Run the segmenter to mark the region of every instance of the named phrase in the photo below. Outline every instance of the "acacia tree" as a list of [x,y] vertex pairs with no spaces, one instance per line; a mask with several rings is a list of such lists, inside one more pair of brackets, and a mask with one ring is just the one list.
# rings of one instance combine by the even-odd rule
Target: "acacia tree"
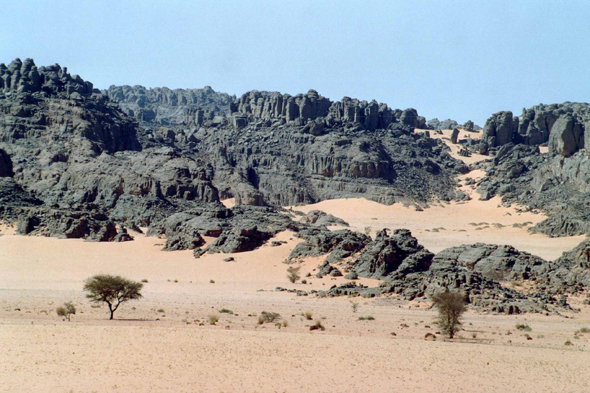
[[446,290],[445,291],[434,294],[431,298],[435,307],[437,307],[439,314],[439,325],[442,331],[449,336],[450,339],[454,338],[455,333],[459,331],[461,324],[460,320],[461,316],[466,310],[466,304],[463,293]]
[[84,290],[89,292],[86,296],[91,301],[97,303],[106,302],[110,311],[110,318],[112,321],[114,313],[123,302],[138,299],[142,297],[140,292],[143,287],[142,283],[129,280],[120,276],[104,275],[96,275],[86,280]]

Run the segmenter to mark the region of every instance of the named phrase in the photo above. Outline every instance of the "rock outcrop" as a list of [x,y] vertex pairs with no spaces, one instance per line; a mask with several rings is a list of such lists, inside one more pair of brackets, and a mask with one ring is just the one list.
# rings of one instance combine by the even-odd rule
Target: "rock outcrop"
[[512,112],[499,112],[493,115],[486,122],[482,138],[490,147],[498,147],[510,143],[520,143],[533,146],[548,143],[551,152],[567,157],[581,149],[585,148],[585,143],[586,124],[590,124],[590,104],[566,102],[562,104],[545,105],[541,104],[528,109],[524,109],[521,117],[513,117]]
[[590,233],[590,214],[586,207],[590,202],[590,176],[590,158],[586,152],[579,151],[570,156],[541,154],[537,146],[529,146],[522,144],[507,144],[497,150],[496,157],[492,160],[474,165],[473,169],[480,168],[486,170],[486,176],[478,181],[478,189],[483,199],[489,199],[496,195],[501,196],[503,203],[524,205],[530,210],[543,212],[549,217],[531,229],[552,236],[571,236]]
[[311,210],[300,219],[300,222],[306,224],[310,225],[327,226],[336,226],[336,225],[349,227],[349,224],[343,220],[330,214],[317,210]]
[[383,229],[382,231],[378,232],[374,241],[368,244],[355,261],[350,264],[350,268],[361,277],[372,278],[385,278],[396,272],[403,274],[411,272],[422,271],[428,270],[434,256],[435,255],[426,250],[418,242],[416,238],[412,236],[410,231],[406,229],[395,229],[390,237],[387,233],[387,229]]
[[201,126],[207,121],[212,121],[216,115],[225,115],[229,110],[230,104],[235,100],[235,96],[231,96],[225,93],[215,92],[211,87],[207,86],[202,89],[169,89],[165,87],[149,89],[142,86],[112,86],[102,93],[119,104],[124,111],[144,124],[175,125],[181,124]]

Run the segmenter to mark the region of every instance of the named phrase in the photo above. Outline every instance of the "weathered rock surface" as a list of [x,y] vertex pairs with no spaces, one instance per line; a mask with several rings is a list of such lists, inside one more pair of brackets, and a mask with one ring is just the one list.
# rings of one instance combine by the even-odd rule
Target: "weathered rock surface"
[[312,210],[309,212],[300,219],[300,222],[308,225],[329,226],[339,225],[342,226],[350,226],[345,221],[339,218],[321,211],[317,210]]
[[121,107],[129,116],[134,117],[141,122],[148,123],[156,123],[162,125],[176,125],[180,124],[201,126],[208,121],[212,121],[216,115],[225,114],[229,111],[230,104],[235,101],[235,96],[231,96],[225,93],[216,92],[208,86],[202,89],[169,89],[165,87],[149,89],[142,86],[124,86],[112,86],[102,92],[112,100],[119,103]]
[[405,273],[410,272],[427,270],[432,262],[433,254],[426,250],[418,243],[417,239],[412,236],[410,231],[406,229],[395,229],[390,237],[385,229],[377,233],[375,240],[367,245],[355,261],[350,264],[351,269],[361,277],[374,278],[384,278],[395,272]]
[[291,263],[301,258],[322,256],[327,255],[325,260],[329,263],[340,263],[344,259],[349,258],[363,250],[365,246],[371,242],[371,238],[365,235],[345,229],[345,230],[330,231],[326,229],[318,228],[311,228],[300,231],[298,237],[306,239],[295,247],[289,256],[286,262]]
[[586,152],[580,150],[567,158],[561,155],[541,154],[536,146],[529,146],[522,144],[507,144],[498,149],[494,159],[474,165],[473,169],[480,168],[486,170],[486,176],[478,182],[478,190],[484,200],[500,194],[504,203],[509,204],[515,203],[526,206],[530,210],[543,212],[550,217],[536,225],[532,230],[554,236],[570,236],[590,233],[590,214],[587,207],[590,203],[590,175],[590,158]]
[[491,147],[496,147],[511,143],[520,143],[531,146],[549,143],[550,151],[567,157],[585,147],[586,124],[590,122],[590,104],[565,102],[560,104],[545,105],[541,104],[528,109],[523,109],[522,115],[514,118],[512,112],[500,112],[493,115],[487,120],[482,139]]

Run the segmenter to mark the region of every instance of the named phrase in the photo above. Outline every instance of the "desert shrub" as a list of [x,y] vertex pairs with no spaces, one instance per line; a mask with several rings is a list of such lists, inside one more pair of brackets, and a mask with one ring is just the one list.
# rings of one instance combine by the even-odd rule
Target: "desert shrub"
[[283,320],[282,325],[283,327],[287,327],[289,326],[289,322],[287,320]]
[[313,315],[311,311],[307,311],[304,313],[304,317],[305,316],[307,320],[311,320],[313,319]]
[[374,317],[369,315],[369,316],[364,317],[362,316],[357,319],[362,321],[366,320],[371,321],[376,319]]
[[579,329],[579,333],[590,333],[590,328],[586,327],[583,327]]
[[58,307],[56,310],[57,315],[60,316],[67,318],[69,322],[71,319],[71,315],[75,315],[76,313],[76,309],[73,303],[71,302],[66,302],[65,304],[64,302],[64,307]]
[[232,314],[233,316],[234,312],[233,311],[225,308],[221,308],[223,309],[219,310],[220,313]]
[[263,311],[259,317],[258,319],[258,323],[261,324],[268,323],[272,323],[281,319],[281,318],[280,314],[273,312],[269,312]]
[[287,277],[291,283],[295,283],[297,281],[301,278],[299,273],[300,269],[300,267],[296,267],[290,266],[287,270]]
[[215,282],[212,278],[209,282],[212,284],[216,283]]
[[567,346],[571,346],[574,344],[569,340],[568,340],[563,344]]
[[148,279],[142,279],[141,282],[144,283],[148,283]]
[[519,330],[523,331],[528,332],[532,331],[532,328],[527,324],[516,324],[516,329]]
[[350,301],[353,314],[354,313],[356,313],[358,309],[359,305],[358,302]]
[[143,287],[142,283],[131,281],[120,276],[104,275],[96,275],[86,280],[84,290],[90,292],[85,296],[95,303],[105,302],[109,306],[110,314],[110,319],[113,319],[114,313],[123,302],[138,299],[142,297],[140,292]]
[[459,292],[455,292],[446,290],[433,295],[432,296],[433,305],[438,309],[439,317],[439,326],[444,333],[448,335],[449,338],[454,338],[455,334],[459,331],[461,324],[460,319],[462,315],[466,310],[466,305],[463,294]]
[[321,321],[317,320],[319,321],[314,322],[316,323],[310,326],[310,331],[317,330],[325,331],[325,327],[322,325]]
[[307,284],[307,280],[305,279],[300,282],[303,284]]
[[215,325],[219,320],[219,316],[215,314],[213,314],[208,316],[209,322],[211,325]]

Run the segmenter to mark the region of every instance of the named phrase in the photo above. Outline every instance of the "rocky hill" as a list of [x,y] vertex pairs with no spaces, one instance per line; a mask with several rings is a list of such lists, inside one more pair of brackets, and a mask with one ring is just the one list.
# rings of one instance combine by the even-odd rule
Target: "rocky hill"
[[[392,110],[386,105],[346,98],[334,103],[313,91],[295,96],[250,91],[238,99],[211,89],[193,90],[146,89],[142,87],[113,87],[104,92],[58,65],[37,68],[33,60],[17,60],[7,66],[0,65],[0,154],[5,194],[1,196],[12,203],[4,213],[5,217],[27,217],[27,223],[20,230],[67,237],[89,237],[99,226],[95,221],[103,222],[110,227],[117,225],[149,225],[175,213],[219,205],[220,198],[235,198],[238,205],[275,206],[317,202],[325,199],[360,195],[384,203],[402,202],[424,205],[433,200],[463,199],[465,195],[455,189],[454,175],[468,171],[464,163],[451,158],[445,144],[413,129],[425,122],[414,109]],[[102,241],[115,237],[99,236]]]
[[[522,116],[514,117],[511,112],[498,112],[488,119],[483,131],[482,142],[471,147],[477,152],[490,154],[493,159],[472,167],[486,169],[486,176],[479,182],[479,189],[484,200],[499,194],[505,203],[517,203],[548,214],[549,218],[532,229],[553,236],[566,236],[590,233],[590,216],[587,208],[590,204],[589,189],[589,161],[587,141],[590,141],[590,104],[566,102],[562,104],[540,105],[524,110]],[[544,154],[539,151],[538,145],[548,146],[548,152]]]

